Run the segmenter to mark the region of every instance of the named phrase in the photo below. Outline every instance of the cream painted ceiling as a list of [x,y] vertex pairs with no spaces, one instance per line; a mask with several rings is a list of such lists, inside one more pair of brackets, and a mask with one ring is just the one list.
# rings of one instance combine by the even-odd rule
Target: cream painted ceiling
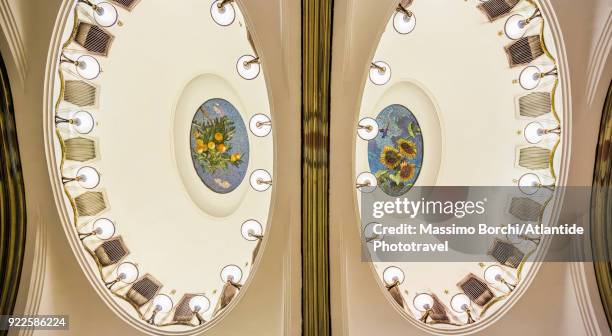
[[[520,176],[531,171],[518,166],[517,150],[529,146],[522,133],[526,125],[535,119],[519,117],[516,99],[530,92],[513,83],[525,66],[509,67],[504,47],[512,42],[503,33],[506,17],[490,22],[476,6],[482,2],[477,0],[459,1],[434,0],[416,1],[408,8],[416,15],[417,24],[415,30],[404,36],[394,30],[392,17],[387,23],[371,61],[383,61],[391,65],[391,81],[383,86],[375,85],[366,79],[359,118],[370,117],[375,118],[381,110],[392,103],[404,105],[414,113],[422,127],[424,140],[424,163],[416,186],[512,186]],[[437,295],[447,307],[453,322],[464,324],[467,316],[451,312],[450,298],[460,291],[455,285],[470,272],[482,277],[484,268],[495,263],[409,263],[405,262],[387,263],[373,262],[378,279],[387,266],[400,266],[407,278],[400,287],[407,305],[405,316],[421,327],[425,325],[416,321],[422,314],[411,304],[417,293],[432,293]],[[367,142],[356,137],[355,175],[369,171]],[[489,309],[483,320],[495,320],[501,315],[496,311],[506,311],[505,300]],[[425,330],[451,333],[465,329],[458,326],[440,324]],[[553,55],[558,55],[550,27],[545,25],[544,32],[547,45]],[[534,12],[534,7],[523,0],[512,12],[529,16]],[[554,65],[545,55],[530,63],[549,70]],[[539,34],[542,21],[538,18],[530,26],[525,35]],[[536,91],[551,91],[555,82],[551,79],[544,79]],[[553,135],[545,138],[538,146],[552,148],[558,137]],[[556,125],[553,116],[549,113],[537,119],[545,125]],[[554,182],[550,172],[539,170],[538,174],[545,183]],[[562,90],[557,88],[556,109],[563,112]],[[554,162],[555,171],[559,172],[562,143]],[[517,274],[509,270],[507,276],[509,281],[516,281]],[[525,263],[523,278],[532,268],[532,263]],[[506,289],[502,286],[494,289],[495,295],[502,295]],[[427,100],[432,100],[435,110],[428,107]],[[475,316],[479,320],[480,309],[476,309]],[[357,198],[361,210],[361,199],[358,191]],[[529,250],[531,245],[521,247]]]
[[[415,1],[411,8],[417,19],[417,25],[414,31],[406,36],[396,33],[390,20],[385,28],[373,60],[382,60],[390,64],[392,71],[391,81],[383,86],[377,86],[367,81],[363,96],[360,116],[375,117],[380,111],[379,101],[385,92],[396,83],[404,81],[413,81],[420,84],[433,99],[438,109],[438,117],[442,126],[441,134],[424,134],[425,142],[441,142],[441,166],[423,170],[439,170],[434,180],[437,185],[504,186],[514,184],[513,180],[526,171],[515,165],[515,149],[527,145],[520,132],[532,120],[519,118],[515,100],[528,92],[513,82],[519,75],[523,67],[510,68],[503,47],[513,41],[498,32],[503,31],[504,19],[489,23],[484,15],[475,7],[480,1],[433,1]],[[367,151],[362,150],[364,144],[359,142],[356,154],[357,171],[367,171]],[[514,12],[530,15],[533,9],[522,1]],[[531,63],[547,69],[550,62],[542,57]],[[553,80],[544,80],[538,90],[550,90]],[[547,41],[552,53],[557,53],[548,28]],[[528,34],[539,33],[539,21],[529,29]],[[557,110],[563,111],[562,100],[558,90]],[[551,145],[556,140],[552,137],[546,139],[542,145]],[[542,119],[552,118],[549,114]]]
[[[210,1],[177,2],[159,1],[141,1],[131,13],[119,8],[121,24],[108,29],[115,37],[108,57],[96,57],[103,70],[100,77],[90,82],[99,88],[99,105],[90,110],[98,123],[90,136],[96,139],[99,149],[98,159],[88,164],[97,169],[101,176],[100,190],[105,192],[109,209],[101,215],[113,220],[130,251],[126,260],[137,263],[141,274],[149,273],[163,283],[162,293],[169,295],[176,305],[184,293],[205,293],[213,306],[203,317],[210,320],[223,285],[219,272],[225,265],[234,264],[240,266],[244,273],[241,283],[245,283],[252,269],[251,258],[256,242],[245,240],[241,234],[241,225],[245,220],[256,219],[265,227],[270,207],[272,190],[257,192],[249,186],[249,175],[256,169],[265,169],[273,175],[272,135],[263,138],[255,137],[249,132],[250,156],[247,174],[240,187],[231,193],[223,195],[215,194],[206,187],[195,173],[189,155],[184,154],[189,145],[188,139],[191,119],[199,106],[210,98],[224,98],[238,108],[247,127],[251,116],[261,113],[269,115],[268,93],[263,72],[255,80],[243,80],[236,71],[236,61],[240,56],[254,53],[248,40],[245,20],[235,4],[237,15],[234,24],[224,27],[215,24],[210,15]],[[83,164],[68,161],[64,174],[68,175]],[[88,54],[73,44],[66,53],[72,56]],[[67,39],[72,28],[72,13],[66,23],[62,41]],[[63,102],[57,112],[68,114],[77,108]],[[82,232],[89,229],[92,218],[77,220]],[[89,7],[79,6],[78,12],[84,21],[88,21]],[[136,316],[129,304],[116,300],[126,313]],[[61,156],[60,147],[56,140],[53,152],[58,163]],[[69,192],[78,195],[83,189],[69,185]],[[93,249],[100,242],[93,239],[85,244]],[[63,196],[62,204],[69,213],[69,199]],[[169,322],[172,314],[160,317],[160,323]],[[192,83],[203,75],[214,79]],[[67,79],[75,76],[66,64]],[[184,330],[189,328],[178,326],[166,330]],[[93,261],[88,259],[89,267],[95,268]],[[55,78],[56,93],[60,82]],[[68,133],[64,137],[76,136]]]
[[[124,25],[110,29],[116,36],[109,59],[99,58],[104,73],[95,82],[101,89],[97,128],[93,134],[100,142],[100,160],[92,164],[102,173],[102,185],[105,189],[114,219],[131,252],[129,257],[164,283],[164,291],[175,291],[175,303],[183,293],[204,290],[211,293],[219,286],[219,269],[230,262],[244,266],[249,261],[252,243],[244,241],[239,233],[239,225],[246,219],[257,218],[264,222],[269,206],[269,199],[262,204],[260,195],[252,193],[236,193],[240,210],[224,217],[214,216],[204,210],[216,206],[194,201],[179,173],[181,163],[176,160],[176,111],[185,87],[200,74],[209,73],[225,78],[245,119],[257,113],[266,113],[269,109],[263,74],[255,81],[244,81],[234,72],[237,56],[252,53],[241,17],[231,27],[219,27],[210,20],[208,3],[194,2],[187,12],[175,6],[155,1],[140,4],[133,13],[121,12]],[[437,165],[431,169],[425,168],[419,181],[444,185],[509,185],[525,171],[515,165],[516,148],[526,145],[520,131],[529,121],[518,119],[514,100],[525,91],[512,82],[523,68],[508,69],[503,47],[509,42],[500,32],[504,19],[490,25],[475,7],[476,1],[452,3],[438,1],[418,2],[411,8],[419,18],[416,30],[408,36],[396,35],[389,22],[373,60],[383,60],[392,66],[393,76],[389,85],[377,87],[367,83],[362,101],[361,116],[376,116],[386,98],[387,89],[402,81],[417,83],[422,89],[421,97],[428,96],[437,111],[431,123],[439,125],[424,135],[426,144],[437,149],[425,156]],[[255,145],[263,139],[251,139],[252,157],[248,172],[260,164],[271,172],[271,138],[265,138],[261,147]],[[364,148],[358,144],[356,173],[367,170],[367,159]],[[410,288],[444,290],[448,283],[436,284],[424,278],[424,283],[412,283]],[[456,270],[444,270],[445,277],[458,279],[465,274],[465,266],[459,264]],[[250,267],[243,267],[246,278]],[[466,151],[475,153],[466,159]],[[554,43],[548,43],[554,53]],[[209,91],[205,84],[201,91]],[[190,260],[185,256],[199,256]]]

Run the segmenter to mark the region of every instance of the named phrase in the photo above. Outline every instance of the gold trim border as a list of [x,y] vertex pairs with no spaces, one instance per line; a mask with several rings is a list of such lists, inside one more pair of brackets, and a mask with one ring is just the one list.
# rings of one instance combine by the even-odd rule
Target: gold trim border
[[612,329],[612,246],[610,242],[612,242],[612,123],[612,84],[611,82],[603,110],[597,150],[591,199],[591,239],[594,269],[601,299],[607,318],[608,324]]
[[329,136],[330,106],[331,53],[333,0],[302,0],[302,216],[302,312],[303,322],[302,336],[326,336],[331,334],[330,302],[329,208],[329,153],[330,149]]

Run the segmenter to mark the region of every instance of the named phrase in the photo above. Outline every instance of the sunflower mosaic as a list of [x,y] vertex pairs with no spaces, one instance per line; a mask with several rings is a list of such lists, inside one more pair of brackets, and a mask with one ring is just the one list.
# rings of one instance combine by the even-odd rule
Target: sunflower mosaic
[[398,197],[409,191],[417,180],[421,170],[423,159],[423,138],[419,124],[412,112],[402,105],[395,104],[387,107],[380,112],[376,118],[379,128],[379,135],[368,143],[368,160],[371,172],[376,175],[379,187],[389,196]]
[[249,147],[248,135],[245,124],[238,110],[230,103],[223,99],[216,98],[207,101],[199,107],[194,116],[191,126],[190,146],[193,164],[197,174],[205,185],[214,192],[223,194],[228,193],[236,189],[244,179],[248,167]]

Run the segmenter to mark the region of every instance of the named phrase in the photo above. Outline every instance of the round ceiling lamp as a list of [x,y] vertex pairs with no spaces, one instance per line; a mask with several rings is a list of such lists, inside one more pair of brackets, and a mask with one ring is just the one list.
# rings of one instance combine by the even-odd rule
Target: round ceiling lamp
[[511,284],[504,279],[504,274],[503,270],[500,266],[496,265],[491,265],[485,269],[484,273],[484,277],[487,282],[491,284],[496,284],[500,283],[505,285],[511,293],[515,289],[516,285]]
[[139,274],[138,268],[134,263],[128,262],[123,262],[115,269],[116,278],[112,281],[105,283],[105,285],[108,289],[112,289],[115,284],[120,282],[128,284],[133,283],[138,278]]
[[370,223],[365,226],[363,231],[364,237],[365,242],[368,243],[376,240],[380,241],[384,238],[384,234],[378,234],[374,232],[374,227],[380,223],[371,222],[373,223]]
[[263,192],[268,190],[272,185],[272,178],[269,172],[263,169],[258,169],[253,172],[250,177],[250,184],[253,189],[259,192]]
[[530,173],[522,175],[518,182],[518,184],[520,191],[527,195],[532,195],[536,193],[540,188],[542,184],[540,178],[536,174]]
[[93,6],[94,12],[94,20],[101,26],[106,27],[110,27],[114,25],[118,22],[118,13],[116,8],[111,4],[107,2],[102,2],[97,4]]
[[222,270],[220,275],[223,282],[225,283],[229,282],[233,284],[236,284],[240,282],[242,278],[243,274],[241,268],[235,265],[226,265]]
[[75,60],[71,59],[64,55],[62,55],[61,63],[68,63],[73,64],[78,75],[84,79],[88,80],[92,80],[98,77],[101,72],[101,67],[98,61],[94,57],[87,55],[83,55],[79,57]]
[[198,312],[203,313],[209,310],[210,306],[210,300],[205,296],[201,295],[197,295],[197,296],[192,297],[189,302],[189,306],[192,311],[194,312]]
[[538,85],[541,79],[540,71],[538,67],[534,66],[530,66],[523,69],[520,74],[519,79],[519,83],[523,89],[527,90],[531,90],[535,89]]
[[264,137],[270,134],[272,127],[271,119],[267,115],[261,114],[256,114],[250,119],[249,126],[250,130],[255,136],[260,137]]
[[263,229],[262,224],[255,220],[247,220],[242,224],[241,229],[241,233],[244,239],[251,241],[254,241],[263,238]]
[[390,66],[386,63],[382,61],[372,62],[369,71],[369,77],[371,82],[376,85],[382,85],[386,84],[390,81],[391,75],[391,70]]
[[357,131],[359,137],[364,140],[368,141],[376,138],[379,132],[379,128],[378,124],[375,119],[367,117],[360,120],[358,124]]
[[236,64],[236,68],[238,73],[243,79],[250,80],[255,79],[259,75],[261,68],[259,57],[251,55],[244,55],[239,58]]
[[201,315],[209,310],[211,305],[210,300],[206,296],[202,295],[197,295],[192,297],[189,301],[189,308],[196,316],[200,325],[206,322]]
[[401,284],[405,279],[405,275],[403,271],[398,267],[394,266],[391,266],[386,268],[383,272],[383,279],[386,285],[389,286],[393,286]]
[[400,3],[396,9],[396,13],[394,14],[393,21],[393,26],[396,32],[403,35],[411,33],[415,29],[416,25],[416,18],[413,12],[407,9],[404,5]]
[[377,187],[377,183],[378,183],[375,175],[369,172],[363,172],[357,177],[356,184],[356,188],[365,193],[370,193],[374,191]]
[[535,10],[537,11],[531,16],[527,18],[520,14],[515,14],[511,16],[507,19],[504,27],[504,31],[506,35],[509,39],[516,40],[522,38],[525,34],[527,30],[528,26],[531,21],[537,17],[541,17],[539,10]]
[[527,141],[528,142],[532,144],[536,144],[540,142],[542,140],[544,133],[544,129],[543,127],[540,123],[536,122],[531,122],[525,127],[524,132],[524,136]]
[[166,313],[170,311],[173,307],[173,302],[171,298],[167,295],[163,294],[159,294],[154,297],[152,304],[154,308],[153,312],[151,316],[147,322],[150,324],[155,324],[155,318],[158,313]]
[[514,14],[508,18],[506,22],[504,27],[504,31],[507,37],[513,40],[519,39],[519,38],[523,37],[526,31],[527,24],[526,19],[523,15],[519,14]]
[[111,238],[115,233],[115,225],[110,219],[104,218],[100,218],[93,222],[92,231],[88,233],[79,233],[80,240],[83,240],[88,237],[94,236],[101,240],[106,240]]
[[81,134],[88,134],[93,130],[95,125],[95,121],[93,117],[89,112],[85,111],[78,111],[69,119],[63,118],[56,115],[55,119],[56,126],[57,124],[66,123],[70,125],[72,129]]
[[553,129],[546,129],[543,125],[538,122],[532,122],[527,124],[524,130],[524,136],[527,142],[532,144],[536,144],[542,141],[543,137],[548,134],[555,134],[560,135],[560,125]]
[[511,16],[507,19],[504,27],[504,31],[507,37],[513,40],[517,40],[525,35],[528,25],[536,18],[541,18],[541,13],[537,7],[535,11],[530,17],[526,17],[520,14],[515,14]]
[[236,13],[232,3],[234,0],[217,0],[212,3],[210,10],[211,15],[215,23],[221,26],[227,26],[231,25],[234,21],[236,17]]
[[84,166],[78,170],[76,176],[73,178],[62,177],[62,182],[65,184],[72,182],[77,182],[82,188],[87,189],[92,189],[98,186],[100,182],[100,176],[98,172],[95,168],[88,166]]
[[430,316],[434,302],[432,295],[425,293],[420,294],[416,295],[413,301],[413,305],[417,311],[422,312],[423,314],[420,319],[420,321],[426,323],[429,316]]
[[523,193],[527,195],[532,195],[539,191],[540,188],[544,188],[551,191],[554,191],[554,185],[546,185],[542,184],[539,176],[533,173],[526,173],[519,178],[518,183],[519,190]]
[[455,312],[460,313],[466,313],[468,318],[466,323],[470,324],[475,322],[472,317],[471,312],[471,301],[467,295],[463,293],[459,293],[454,295],[451,299],[451,307]]
[[556,67],[546,72],[541,72],[539,68],[535,66],[528,66],[521,71],[518,81],[521,87],[526,90],[532,90],[536,88],[544,77],[549,76],[557,76],[557,71]]
[[99,25],[103,27],[110,27],[115,25],[118,21],[118,13],[116,8],[111,4],[107,2],[102,2],[95,4],[88,0],[79,0],[79,2],[87,5],[92,8],[93,12],[94,21]]

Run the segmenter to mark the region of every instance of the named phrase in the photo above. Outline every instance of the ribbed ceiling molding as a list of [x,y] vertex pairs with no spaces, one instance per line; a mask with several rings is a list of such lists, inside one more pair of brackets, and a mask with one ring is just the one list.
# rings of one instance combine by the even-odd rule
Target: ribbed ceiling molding
[[333,0],[302,0],[302,252],[303,286],[302,298],[303,302],[303,335],[323,336],[331,334],[330,313],[329,247],[329,139],[331,49]]

